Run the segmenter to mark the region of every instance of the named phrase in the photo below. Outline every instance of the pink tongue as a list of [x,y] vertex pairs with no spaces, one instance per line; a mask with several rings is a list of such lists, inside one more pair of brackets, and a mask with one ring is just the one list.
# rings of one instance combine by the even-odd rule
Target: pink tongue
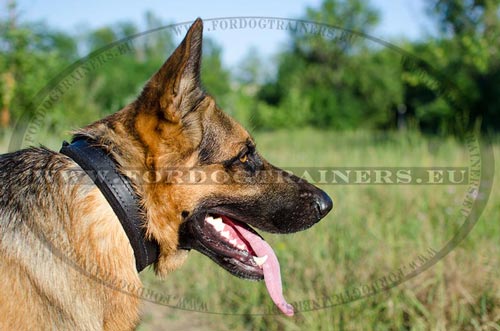
[[246,239],[257,256],[261,257],[267,255],[268,257],[266,261],[262,266],[263,270],[265,283],[269,294],[271,298],[276,305],[286,316],[294,316],[294,309],[292,305],[288,304],[283,296],[279,262],[275,254],[270,245],[254,233],[224,217],[223,218],[224,222],[232,226]]

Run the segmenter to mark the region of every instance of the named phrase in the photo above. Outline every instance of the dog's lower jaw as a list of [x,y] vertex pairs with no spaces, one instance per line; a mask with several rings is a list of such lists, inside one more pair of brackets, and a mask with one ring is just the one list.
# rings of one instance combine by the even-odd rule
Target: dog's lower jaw
[[169,273],[181,267],[186,260],[189,252],[181,249],[171,253],[167,255],[161,253],[157,262],[154,266],[156,275],[162,278],[166,277]]

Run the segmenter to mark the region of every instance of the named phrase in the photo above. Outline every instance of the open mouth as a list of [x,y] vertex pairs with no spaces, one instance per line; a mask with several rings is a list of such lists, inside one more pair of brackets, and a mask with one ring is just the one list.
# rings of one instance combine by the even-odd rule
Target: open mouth
[[194,248],[207,256],[232,274],[239,277],[252,280],[260,280],[264,279],[269,295],[278,308],[285,314],[289,316],[293,316],[293,307],[287,303],[283,296],[279,262],[271,246],[255,231],[246,224],[222,214],[206,213],[186,222],[181,226],[180,237],[180,248]]

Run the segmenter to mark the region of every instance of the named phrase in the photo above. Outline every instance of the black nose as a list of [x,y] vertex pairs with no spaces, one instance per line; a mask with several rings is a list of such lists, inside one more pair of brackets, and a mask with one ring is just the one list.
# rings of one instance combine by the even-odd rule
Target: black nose
[[320,217],[322,218],[327,215],[330,210],[332,209],[333,205],[332,199],[323,191],[320,191],[320,193],[316,195],[315,201],[319,212]]

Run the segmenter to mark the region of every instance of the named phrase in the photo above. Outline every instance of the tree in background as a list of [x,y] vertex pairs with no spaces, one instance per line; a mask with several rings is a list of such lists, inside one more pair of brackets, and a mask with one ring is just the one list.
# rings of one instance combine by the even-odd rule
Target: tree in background
[[45,25],[19,22],[15,1],[9,1],[7,8],[8,15],[6,19],[0,22],[0,70],[0,94],[1,126],[5,129],[22,111],[32,108],[31,99],[49,78],[77,58],[77,45],[73,38],[61,32],[51,29]]
[[221,107],[225,108],[228,103],[229,94],[231,90],[231,76],[228,70],[224,66],[222,60],[222,48],[212,40],[208,38],[205,38],[203,44],[203,58],[201,78],[203,86],[208,90],[206,91],[214,96]]
[[[97,57],[101,48],[119,40],[125,40],[141,31],[133,22],[122,22],[93,30],[80,32],[79,36],[51,29],[44,24],[19,22],[15,2],[11,1],[8,7],[10,15],[0,21],[0,117],[3,130],[23,114],[35,113],[37,105],[32,103],[39,91],[55,77],[84,55],[89,54],[89,62]],[[96,69],[89,72],[75,81],[73,86],[65,91],[61,98],[54,104],[42,120],[41,125],[46,132],[57,132],[66,133],[71,129],[87,124],[120,109],[135,98],[139,94],[141,86],[151,77],[171,53],[177,43],[171,29],[159,29],[158,31],[130,40],[129,51],[99,64]],[[228,71],[224,69],[221,58],[222,52],[221,48],[211,40],[207,39],[204,46],[204,81],[209,88],[209,92],[221,97],[219,101],[223,103],[230,89],[230,77]],[[150,12],[144,15],[144,23],[146,31],[161,27],[166,24]]]
[[365,1],[357,0],[346,1],[338,0],[325,0],[318,9],[308,8],[304,20],[326,24],[323,26],[312,23],[306,23],[310,30],[299,29],[292,30],[289,49],[280,55],[276,79],[265,84],[258,95],[267,105],[259,109],[256,126],[267,127],[279,126],[288,127],[307,125],[316,127],[342,129],[365,128],[388,128],[394,125],[395,110],[402,101],[403,95],[397,56],[386,50],[375,50],[361,34],[371,32],[379,20],[379,13]]
[[452,132],[459,133],[465,129],[469,129],[480,123],[485,130],[500,130],[500,105],[497,100],[500,87],[500,0],[428,0],[428,12],[431,18],[435,20],[439,28],[438,36],[413,45],[413,51],[427,62],[432,64],[441,77],[433,77],[439,80],[446,80],[456,86],[461,93],[457,100],[460,104],[456,105],[446,102],[431,88],[424,88],[425,84],[417,77],[409,75],[408,85],[407,102],[409,106],[415,113],[421,124],[421,128],[427,131],[448,133]]
[[[427,0],[429,14],[440,28],[439,33],[416,42],[405,42],[403,47],[423,60],[407,66],[398,53],[371,42],[361,34],[371,34],[379,19],[379,14],[368,2],[360,0],[324,0],[318,8],[307,8],[302,22],[290,21],[288,27],[290,33],[289,46],[278,55],[273,68],[254,51],[250,51],[235,74],[231,75],[222,62],[222,48],[207,38],[204,45],[202,82],[223,107],[246,125],[258,129],[290,128],[307,126],[329,129],[391,129],[409,126],[426,132],[442,134],[457,133],[482,122],[484,129],[500,130],[500,104],[496,101],[500,86],[500,0]],[[158,28],[166,24],[152,13],[145,13],[143,27],[130,22],[121,22],[94,30],[84,30],[78,36],[52,29],[46,25],[22,22],[18,16],[14,0],[9,0],[6,17],[0,15],[0,130],[4,131],[24,112],[34,112],[33,98],[40,89],[59,73],[85,54],[97,54],[99,49],[113,42],[132,36],[140,31]],[[58,132],[80,126],[120,109],[135,97],[144,83],[160,66],[178,42],[170,29],[160,29],[130,42],[130,52],[109,61],[84,77],[56,103],[42,124],[49,132]],[[443,92],[443,88],[453,91],[452,97]],[[405,122],[398,114],[405,113]]]
[[[500,127],[500,105],[496,99],[500,86],[500,0],[428,0],[428,14],[438,23],[440,34],[415,42],[405,42],[404,47],[419,58],[414,67],[405,65],[401,55],[372,44],[358,34],[349,34],[350,38],[329,37],[317,30],[307,31],[291,31],[290,48],[280,54],[278,65],[277,76],[264,84],[258,94],[260,102],[256,112],[255,125],[260,128],[293,127],[307,125],[317,127],[341,129],[373,128],[380,129],[403,127],[406,122],[397,121],[398,115],[403,113],[412,126],[428,133],[449,134],[460,134],[482,122],[484,128],[497,131]],[[324,0],[317,9],[308,8],[304,19],[319,22],[345,29],[369,34],[378,22],[378,13],[363,0]]]

